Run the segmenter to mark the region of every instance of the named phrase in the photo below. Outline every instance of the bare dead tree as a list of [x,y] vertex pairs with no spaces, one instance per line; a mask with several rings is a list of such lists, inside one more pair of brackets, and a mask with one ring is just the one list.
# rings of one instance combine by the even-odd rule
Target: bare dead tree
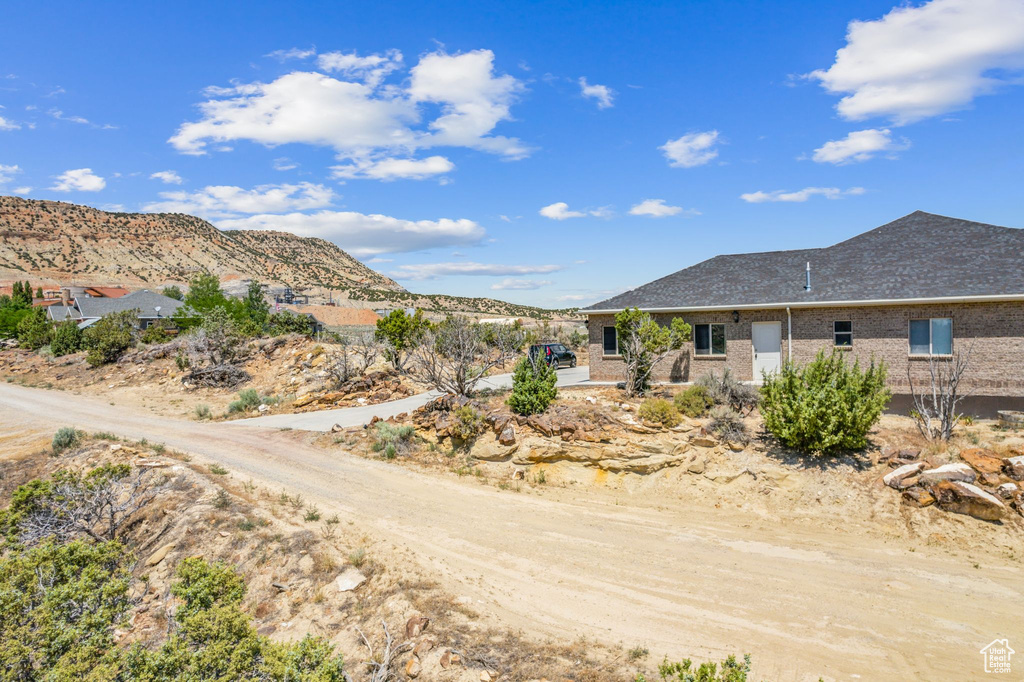
[[450,316],[427,333],[412,353],[416,367],[427,381],[437,390],[462,396],[470,396],[478,383],[490,369],[503,364],[517,353],[522,346],[525,338],[521,329],[505,325],[489,332],[489,343],[485,341],[485,334],[480,325],[465,317],[459,316]]
[[372,645],[360,628],[356,628],[369,652],[370,659],[366,664],[369,669],[370,675],[367,682],[392,682],[399,679],[395,666],[397,658],[403,653],[412,648],[412,643],[406,642],[396,644],[385,623],[382,619],[382,626],[385,637],[384,648],[380,655],[375,655]]
[[52,483],[48,492],[35,500],[34,508],[19,522],[19,534],[21,541],[27,544],[34,544],[52,537],[62,544],[84,535],[100,542],[116,540],[125,522],[152,500],[156,493],[145,470],[137,467],[133,473],[127,465],[113,465],[98,468],[86,476],[61,472]]
[[373,334],[359,334],[354,337],[342,336],[338,339],[339,350],[331,354],[326,370],[333,380],[336,386],[341,386],[353,378],[363,376],[380,356],[382,349],[381,343],[374,338]]
[[913,418],[921,434],[929,440],[949,440],[959,417],[958,404],[970,394],[961,392],[961,382],[968,369],[970,357],[973,348],[973,344],[964,352],[957,352],[950,356],[941,357],[931,356],[928,361],[929,373],[929,385],[920,390],[915,388],[909,364],[907,369],[908,381],[914,406]]
[[221,308],[215,308],[203,321],[201,325],[190,331],[185,338],[185,352],[192,370],[182,378],[183,382],[197,385],[233,387],[251,379],[250,375],[235,364],[242,359],[244,344],[244,340],[233,322]]

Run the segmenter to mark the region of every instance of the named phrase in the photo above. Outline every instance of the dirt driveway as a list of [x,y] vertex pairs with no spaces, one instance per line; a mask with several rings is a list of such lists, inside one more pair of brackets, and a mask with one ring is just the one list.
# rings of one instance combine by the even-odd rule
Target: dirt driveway
[[401,561],[421,561],[484,616],[532,635],[564,640],[582,637],[611,644],[648,646],[652,656],[720,657],[730,653],[753,653],[756,680],[961,680],[985,678],[979,649],[997,636],[1024,647],[1024,576],[1018,559],[990,557],[982,567],[928,546],[911,553],[896,537],[890,544],[845,527],[825,528],[795,523],[778,526],[729,507],[615,491],[551,488],[540,495],[499,490],[464,479],[421,473],[399,465],[324,452],[307,444],[308,434],[164,419],[62,392],[31,389],[0,384],[0,431],[51,433],[62,424],[150,440],[218,462],[235,476],[298,492],[327,511],[336,510],[391,550],[391,570],[401,570]]

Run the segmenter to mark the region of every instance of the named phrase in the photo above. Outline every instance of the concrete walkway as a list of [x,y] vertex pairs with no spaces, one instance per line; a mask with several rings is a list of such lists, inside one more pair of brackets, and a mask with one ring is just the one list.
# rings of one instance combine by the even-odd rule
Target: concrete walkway
[[[312,431],[328,431],[337,424],[343,427],[358,426],[368,423],[375,416],[383,419],[414,410],[441,394],[436,391],[430,391],[401,399],[380,404],[293,414],[281,414],[230,421],[224,423],[230,425],[251,426],[269,428],[287,428]],[[589,367],[578,367],[558,370],[558,386],[563,387],[580,385],[589,383]],[[478,384],[478,388],[510,388],[512,384],[512,374],[501,374],[485,378]]]

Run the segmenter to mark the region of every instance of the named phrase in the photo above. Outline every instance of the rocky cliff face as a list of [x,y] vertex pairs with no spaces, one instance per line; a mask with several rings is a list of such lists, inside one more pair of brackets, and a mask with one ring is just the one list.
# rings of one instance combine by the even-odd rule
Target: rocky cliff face
[[210,271],[226,282],[236,279],[255,279],[298,287],[340,287],[401,292],[405,290],[391,279],[377,273],[329,242],[277,232],[222,232],[204,220],[183,214],[113,213],[67,203],[0,196],[0,281],[22,279],[29,274],[32,280],[44,279],[59,283],[75,280],[93,285],[120,284],[131,285],[185,283],[198,272]]

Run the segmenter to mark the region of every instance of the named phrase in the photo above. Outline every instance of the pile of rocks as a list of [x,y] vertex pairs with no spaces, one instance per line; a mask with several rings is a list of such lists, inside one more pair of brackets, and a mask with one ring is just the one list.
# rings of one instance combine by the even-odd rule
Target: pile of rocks
[[896,449],[888,448],[882,451],[881,461],[888,463],[892,470],[883,477],[884,484],[902,493],[903,500],[910,505],[921,507],[933,505],[945,511],[964,514],[988,521],[996,521],[1005,517],[1011,508],[1024,516],[1024,493],[1019,482],[1024,481],[1024,455],[1004,456],[982,448],[974,448],[962,451],[959,458],[963,461],[939,465],[921,457],[921,450],[914,448]]
[[292,405],[299,411],[310,411],[327,407],[346,407],[364,405],[373,405],[411,396],[416,391],[404,384],[398,374],[392,371],[379,371],[369,373],[356,379],[350,380],[335,390],[323,392],[312,392],[299,395]]
[[[574,462],[612,472],[652,473],[668,467],[683,466],[691,473],[702,474],[710,451],[724,452],[726,447],[700,427],[684,423],[672,428],[636,422],[628,413],[619,418],[595,408],[557,405],[540,415],[523,416],[510,413],[506,408],[491,408],[464,397],[445,395],[412,412],[412,420],[419,434],[426,439],[441,442],[447,439],[468,448],[468,454],[479,461],[508,462],[520,466],[551,462]],[[480,413],[485,430],[469,443],[456,439],[456,410],[468,406]]]

